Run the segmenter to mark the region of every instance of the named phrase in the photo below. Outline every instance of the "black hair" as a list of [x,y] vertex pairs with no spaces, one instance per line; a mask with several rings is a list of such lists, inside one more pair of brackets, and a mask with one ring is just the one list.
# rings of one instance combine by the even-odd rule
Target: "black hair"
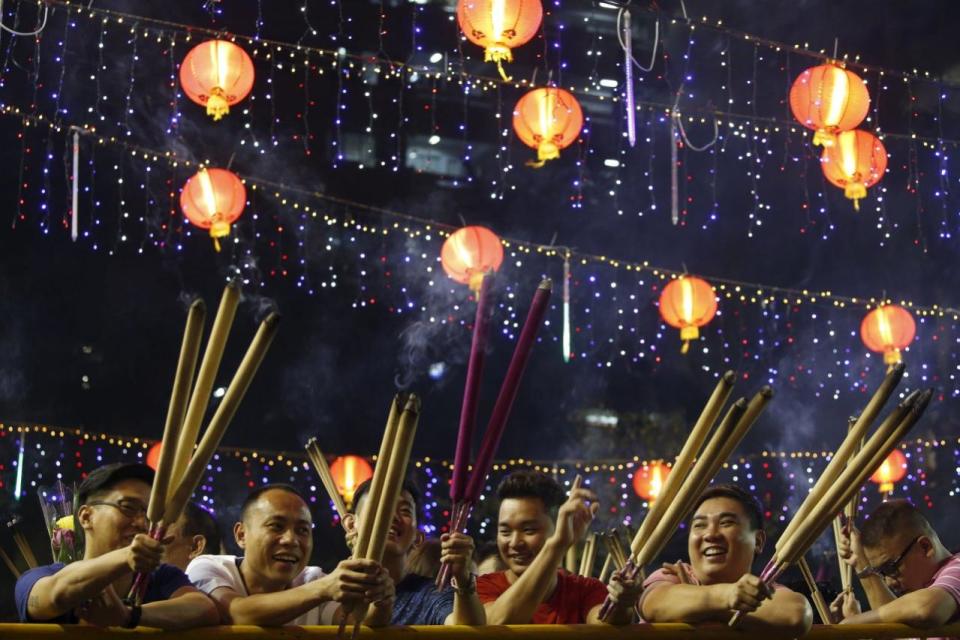
[[137,463],[113,463],[96,468],[90,472],[77,489],[78,506],[85,504],[93,497],[107,491],[117,484],[124,480],[132,479],[139,480],[152,487],[155,472],[148,466]]
[[881,503],[870,515],[861,528],[861,540],[864,547],[877,548],[884,540],[891,539],[901,532],[906,532],[912,535],[921,534],[929,536],[935,534],[928,521],[913,504],[904,499],[896,499]]
[[196,503],[188,502],[184,511],[184,524],[182,530],[183,535],[189,537],[200,535],[205,539],[204,554],[219,555],[222,551],[222,541],[220,531],[216,521],[211,513]]
[[746,513],[753,530],[761,530],[763,526],[763,509],[756,497],[739,486],[734,484],[718,484],[709,487],[698,497],[691,511],[691,517],[702,504],[708,500],[721,497],[732,499],[740,504]]
[[244,521],[249,510],[263,494],[273,490],[283,491],[294,495],[298,497],[306,504],[308,504],[306,497],[297,489],[291,485],[283,483],[269,483],[261,486],[251,491],[244,500],[241,506],[240,519]]
[[[415,483],[409,479],[405,479],[402,484],[402,491],[407,491],[413,499],[415,513],[419,514],[421,499],[421,494],[419,489]],[[359,485],[354,492],[353,503],[353,512],[356,513],[361,500],[364,496],[368,494],[372,483],[372,479],[368,479]]]
[[510,474],[503,479],[497,489],[498,496],[501,501],[510,498],[539,498],[548,510],[558,507],[566,500],[566,493],[556,480],[542,472],[530,470],[520,470]]

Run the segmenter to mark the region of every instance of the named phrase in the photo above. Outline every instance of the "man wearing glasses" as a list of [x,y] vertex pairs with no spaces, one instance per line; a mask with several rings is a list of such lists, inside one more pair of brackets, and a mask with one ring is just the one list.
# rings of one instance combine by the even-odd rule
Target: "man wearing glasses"
[[[15,595],[20,621],[71,624],[81,621],[103,627],[112,626],[132,627],[145,626],[174,630],[216,624],[220,619],[213,602],[193,587],[186,575],[178,568],[161,563],[165,544],[147,536],[146,512],[154,473],[150,468],[139,464],[112,464],[93,470],[79,487],[75,526],[82,531],[85,542],[83,559],[66,565],[59,563],[38,567],[23,574],[17,581]],[[142,606],[123,602],[137,571],[151,574]]]
[[834,615],[845,623],[901,623],[918,628],[937,627],[957,620],[960,615],[960,556],[951,554],[919,510],[906,500],[891,500],[880,505],[870,516],[860,532],[850,523],[845,529],[846,535],[841,538],[840,556],[856,570],[872,610],[861,613],[859,603],[851,593],[841,594],[831,606]]

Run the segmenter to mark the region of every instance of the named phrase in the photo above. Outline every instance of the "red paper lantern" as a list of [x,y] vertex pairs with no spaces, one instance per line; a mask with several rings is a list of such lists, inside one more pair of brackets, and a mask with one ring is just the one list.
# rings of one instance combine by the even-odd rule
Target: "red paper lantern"
[[643,499],[651,502],[657,499],[667,478],[671,471],[671,466],[659,461],[637,469],[634,474],[633,479],[633,487],[636,495]]
[[862,122],[868,113],[870,97],[865,84],[859,76],[835,64],[826,64],[807,69],[794,81],[789,94],[790,105],[794,116],[802,125],[816,132],[813,141],[815,145],[831,146],[837,133],[854,129]]
[[206,107],[207,114],[218,120],[229,112],[229,108],[243,100],[251,91],[254,83],[255,71],[251,58],[242,48],[231,42],[223,40],[211,40],[199,44],[189,51],[180,67],[180,82],[184,92],[193,102]]
[[887,163],[887,152],[878,138],[867,132],[859,130],[837,133],[834,145],[824,147],[821,164],[824,175],[834,185],[844,189],[845,197],[854,200],[854,208],[859,211],[859,199],[866,197],[866,189],[880,181],[886,171]]
[[870,350],[884,353],[884,363],[892,365],[901,361],[901,350],[909,346],[915,335],[916,325],[911,313],[899,305],[893,304],[880,306],[868,313],[864,318],[861,325],[861,336],[864,343]]
[[441,250],[441,262],[445,272],[454,280],[462,284],[468,284],[472,290],[479,291],[485,272],[499,270],[503,260],[503,246],[498,236],[490,230],[481,226],[466,226],[451,234],[444,243]]
[[336,458],[330,467],[330,471],[339,492],[343,497],[347,507],[351,508],[356,489],[364,482],[372,477],[373,469],[364,457],[352,455],[347,455]]
[[457,4],[457,18],[462,33],[473,43],[484,48],[484,61],[495,62],[502,77],[509,81],[502,67],[502,62],[512,62],[512,48],[518,47],[526,43],[536,35],[542,20],[542,11],[541,0],[459,0]]
[[532,89],[517,102],[513,115],[513,127],[518,137],[528,146],[537,150],[538,162],[527,162],[529,166],[541,167],[547,161],[559,157],[559,151],[573,143],[579,136],[583,123],[583,116],[581,108],[575,97],[566,90],[554,87]]
[[905,455],[898,449],[894,449],[871,477],[870,480],[875,483],[880,485],[879,489],[881,493],[888,493],[894,490],[894,484],[903,478],[906,474],[906,469],[907,461]]
[[186,182],[181,193],[180,203],[184,214],[191,223],[202,229],[209,229],[210,235],[214,240],[215,250],[220,251],[219,239],[229,234],[230,226],[243,212],[246,199],[246,190],[241,180],[229,170],[214,168],[209,169],[203,168]]
[[150,447],[145,458],[145,464],[155,471],[156,471],[158,466],[162,444],[161,442],[157,442]]
[[686,353],[689,348],[689,341],[699,338],[699,328],[710,322],[717,311],[717,303],[715,294],[710,284],[704,280],[693,276],[683,276],[672,281],[664,289],[660,297],[659,304],[660,315],[667,324],[680,329],[683,342],[682,353]]

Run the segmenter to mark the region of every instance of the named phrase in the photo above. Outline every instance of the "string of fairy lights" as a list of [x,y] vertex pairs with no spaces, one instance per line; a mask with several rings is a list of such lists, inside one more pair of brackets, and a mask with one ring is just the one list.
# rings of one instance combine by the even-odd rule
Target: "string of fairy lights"
[[[155,440],[39,425],[0,423],[0,491],[9,498],[5,508],[59,481],[74,483],[95,467],[116,461],[145,462]],[[254,487],[272,482],[288,482],[306,490],[310,501],[333,526],[338,517],[303,452],[284,452],[222,447],[215,456],[197,493],[197,499],[216,515],[235,516],[230,505],[240,503],[235,497]],[[489,497],[502,476],[517,469],[532,469],[549,473],[567,486],[578,473],[599,494],[602,508],[600,519],[608,524],[631,524],[649,505],[649,499],[638,494],[635,476],[662,462],[635,456],[626,459],[593,461],[508,459],[495,463],[478,508],[477,526],[479,535],[489,534],[494,517]],[[768,520],[775,526],[789,518],[790,506],[796,504],[830,459],[831,451],[762,451],[733,458],[725,464],[716,481],[739,482],[761,498]],[[942,439],[916,438],[901,444],[903,471],[890,491],[881,493],[877,484],[862,491],[860,509],[867,510],[887,497],[907,497],[929,509],[942,509],[960,494],[960,483],[953,469],[960,464],[960,438]],[[449,518],[448,485],[452,462],[425,457],[413,460],[411,474],[424,491],[424,521],[421,526],[427,534],[443,530]]]

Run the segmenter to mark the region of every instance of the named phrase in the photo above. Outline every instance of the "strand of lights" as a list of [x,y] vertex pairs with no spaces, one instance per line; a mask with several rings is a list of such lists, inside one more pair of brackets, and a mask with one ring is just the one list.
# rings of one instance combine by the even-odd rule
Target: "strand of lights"
[[[26,453],[26,434],[36,435],[30,463],[24,457],[11,465],[0,464],[0,489],[8,487],[4,476],[13,465],[25,484],[35,490],[59,480],[67,482],[85,477],[86,470],[111,462],[143,462],[154,440],[37,425],[0,425],[0,452],[11,447]],[[633,474],[663,460],[634,458],[595,460],[533,460],[520,457],[496,462],[478,507],[479,535],[484,535],[494,521],[495,504],[487,499],[502,476],[517,469],[531,469],[550,474],[567,487],[576,475],[584,477],[584,484],[598,493],[608,520],[629,524],[651,505],[633,494],[631,487]],[[216,514],[237,501],[237,494],[269,482],[287,482],[307,489],[311,505],[326,505],[332,526],[337,523],[334,509],[329,505],[303,452],[284,452],[222,447],[216,452],[202,486],[198,488],[199,500]],[[767,522],[776,529],[790,517],[789,506],[807,493],[831,457],[831,451],[763,451],[728,460],[718,475],[717,482],[737,482],[762,499]],[[937,503],[960,497],[957,468],[960,464],[960,439],[917,439],[899,444],[907,463],[905,477],[896,483],[895,493],[933,510]],[[421,524],[426,533],[441,531],[448,514],[446,490],[453,462],[426,457],[414,460],[410,473],[424,490],[426,520]],[[886,496],[868,488],[861,496],[860,511],[867,512]],[[943,464],[940,458],[952,450],[954,464]],[[17,495],[24,495],[23,486]]]
[[[91,18],[98,16],[122,23],[129,21],[160,26],[143,30],[163,33],[174,31],[185,33],[187,42],[195,35],[202,35],[249,43],[255,47],[251,55],[256,57],[261,46],[279,53],[301,54],[310,53],[331,59],[334,65],[342,59],[341,65],[353,70],[357,65],[363,67],[369,64],[376,67],[385,66],[397,77],[408,77],[415,73],[422,75],[426,71],[414,65],[374,55],[364,54],[354,54],[342,48],[334,50],[236,34],[137,15],[93,7],[87,7],[68,0],[50,0],[50,4],[76,8],[79,16]],[[469,86],[470,90],[491,91],[501,84],[507,84],[519,89],[535,86],[534,81],[524,79],[507,82],[497,77],[465,72],[461,63],[461,69],[455,71],[448,68],[435,74],[449,81],[456,81]],[[753,36],[720,28],[719,32],[732,36],[740,36],[747,43],[767,46],[779,53],[786,51],[792,54],[805,54],[818,59],[826,59],[826,54],[809,51],[797,45],[785,45]],[[867,71],[877,71],[906,80],[913,79],[935,82],[928,74],[912,74],[849,61],[850,66],[857,66]],[[570,86],[568,90],[577,95],[592,96],[602,100],[621,101],[620,92]],[[745,117],[740,114],[687,107],[685,112],[715,115],[719,117]],[[685,24],[694,29],[703,24],[674,17],[670,24]],[[648,101],[637,101],[637,105],[669,109],[669,105]],[[786,126],[792,123],[772,118],[760,118]],[[960,140],[948,140],[949,144],[960,145]],[[732,65],[728,65],[728,72],[732,74]],[[915,136],[915,140],[922,141],[923,137]],[[730,96],[727,103],[733,103]],[[911,137],[907,133],[900,136]],[[942,83],[946,87],[953,86]]]
[[[712,283],[718,295],[765,307],[771,304],[801,305],[805,302],[827,304],[840,308],[847,307],[869,309],[881,304],[896,302],[922,317],[947,317],[960,321],[960,306],[935,304],[927,306],[908,300],[869,296],[840,295],[828,290],[795,289],[700,274]],[[459,228],[410,214],[373,206],[308,189],[300,188],[238,173],[242,180],[254,190],[263,189],[274,190],[274,197],[283,200],[282,193],[288,193],[390,217],[400,222],[383,225],[378,232],[385,234],[402,229],[404,233],[411,233],[411,224],[420,227],[418,235],[434,231],[442,237]],[[84,127],[80,131],[99,146],[116,147],[126,150],[130,156],[154,162],[165,161],[173,167],[181,166],[192,169],[210,165],[209,161],[197,162],[180,157],[173,151],[159,151],[128,143],[115,137],[98,136],[91,128]],[[570,256],[576,258],[581,265],[599,264],[632,273],[649,272],[662,281],[686,275],[686,271],[653,265],[648,261],[625,260],[600,254],[593,254],[583,251],[571,251]],[[563,251],[556,247],[511,238],[502,237],[504,246],[526,255],[538,254],[549,258],[562,259]],[[58,132],[65,131],[65,125],[53,122],[41,114],[33,117],[12,106],[0,106],[0,114],[15,116],[21,118],[25,126],[46,126]],[[317,211],[308,209],[308,213]]]

